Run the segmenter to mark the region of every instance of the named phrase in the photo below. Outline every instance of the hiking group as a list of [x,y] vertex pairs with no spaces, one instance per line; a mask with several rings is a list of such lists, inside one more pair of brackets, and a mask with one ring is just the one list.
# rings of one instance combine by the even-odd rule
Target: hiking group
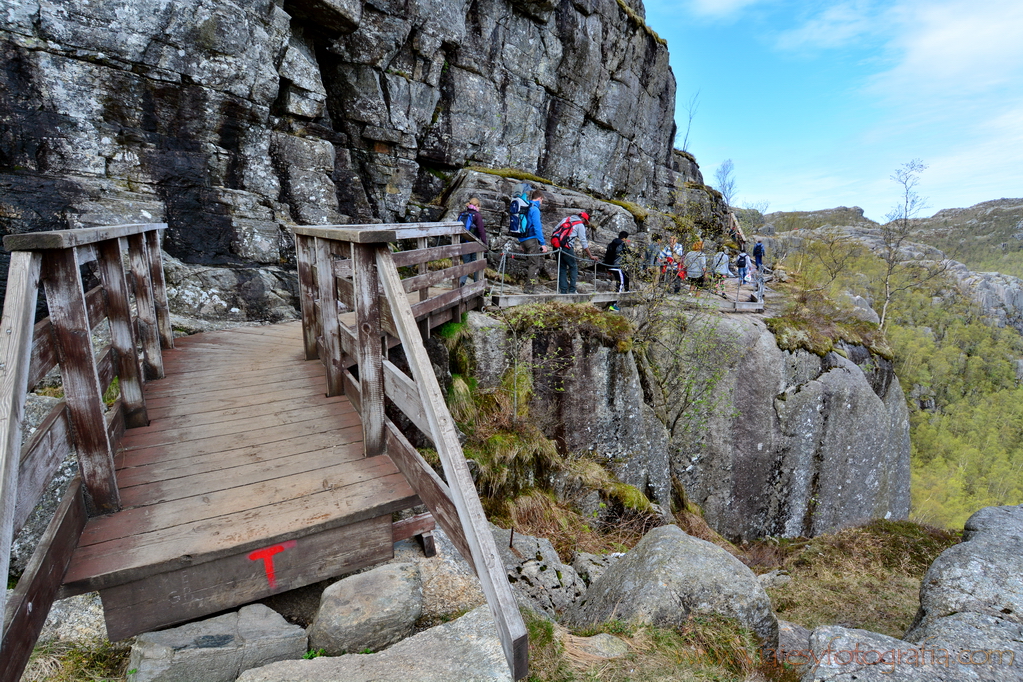
[[[553,230],[549,242],[545,238],[540,214],[545,197],[543,190],[531,190],[528,184],[523,183],[509,205],[509,234],[517,240],[527,261],[524,293],[535,293],[539,287],[539,275],[545,253],[555,253],[558,260],[558,293],[563,294],[577,294],[579,256],[575,248],[581,248],[589,262],[598,262],[591,250],[587,230],[590,225],[590,215],[584,211],[564,217]],[[653,235],[645,253],[642,267],[637,264],[633,275],[642,273],[665,286],[670,292],[679,293],[684,282],[692,292],[710,285],[721,294],[726,278],[738,278],[739,285],[753,279],[753,274],[763,271],[764,245],[759,239],[749,256],[741,242],[739,248],[728,250],[723,243],[717,250],[699,239],[687,251],[672,234],[664,246],[660,235]],[[632,252],[628,231],[622,230],[607,246],[601,266],[615,280],[617,292],[629,292],[631,279],[628,255]],[[478,199],[473,197],[458,218],[472,236],[486,247],[487,237]],[[477,253],[462,255],[463,263],[476,261]],[[460,278],[460,285],[465,285],[466,275]],[[476,282],[479,274],[475,272],[472,277]]]

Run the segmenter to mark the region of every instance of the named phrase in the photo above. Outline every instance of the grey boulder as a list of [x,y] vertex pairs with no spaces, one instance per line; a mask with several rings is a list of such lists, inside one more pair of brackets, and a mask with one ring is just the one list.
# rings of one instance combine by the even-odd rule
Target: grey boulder
[[244,607],[236,612],[162,631],[140,634],[132,648],[128,668],[135,671],[128,676],[129,682],[178,682],[186,680],[201,680],[205,682],[232,682],[244,670],[277,661],[302,657],[307,649],[307,637],[302,627],[288,624],[282,616],[260,603]]
[[329,656],[382,649],[411,635],[415,622],[423,613],[423,591],[419,567],[412,563],[384,565],[363,573],[347,577],[333,584],[323,592],[318,613],[309,630],[310,647],[314,650],[324,649]]
[[754,632],[764,648],[776,648],[778,640],[778,622],[771,608],[770,600],[756,576],[738,560],[716,545],[687,535],[675,525],[653,528],[634,548],[619,559],[598,579],[592,583],[572,614],[574,624],[583,627],[618,619],[634,623],[668,627],[682,626],[691,615],[713,614],[734,618]]

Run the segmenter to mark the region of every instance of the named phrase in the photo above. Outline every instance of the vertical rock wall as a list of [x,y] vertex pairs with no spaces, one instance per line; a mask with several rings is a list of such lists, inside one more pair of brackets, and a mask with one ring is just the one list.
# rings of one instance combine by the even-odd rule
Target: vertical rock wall
[[445,186],[452,172],[467,165],[516,168],[603,198],[625,198],[664,210],[680,200],[687,182],[702,182],[694,160],[673,150],[675,84],[665,45],[643,24],[640,0],[441,0],[175,0],[0,0],[0,232],[7,233],[129,222],[169,222],[167,252],[189,264],[266,267],[292,258],[288,225],[436,219],[443,210],[426,206]]

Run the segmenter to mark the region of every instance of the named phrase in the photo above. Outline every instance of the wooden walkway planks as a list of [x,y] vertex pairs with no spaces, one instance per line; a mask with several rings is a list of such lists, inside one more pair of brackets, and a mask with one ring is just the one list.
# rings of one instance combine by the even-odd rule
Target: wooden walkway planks
[[146,401],[150,425],[126,431],[116,456],[117,480],[124,506],[120,512],[88,520],[64,582],[72,590],[105,589],[208,563],[212,566],[251,550],[378,518],[418,504],[418,497],[387,455],[365,458],[360,418],[345,396],[327,397],[322,365],[305,361],[300,322],[264,327],[240,328],[176,339],[176,348],[163,353],[166,378],[146,384]]

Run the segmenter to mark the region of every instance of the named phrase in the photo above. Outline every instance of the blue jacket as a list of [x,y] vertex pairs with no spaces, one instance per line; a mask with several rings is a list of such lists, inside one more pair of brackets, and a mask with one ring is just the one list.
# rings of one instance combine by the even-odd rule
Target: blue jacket
[[541,221],[541,214],[539,200],[531,200],[527,214],[527,221],[526,230],[523,236],[519,238],[519,244],[529,239],[537,238],[539,245],[545,245],[545,241]]

